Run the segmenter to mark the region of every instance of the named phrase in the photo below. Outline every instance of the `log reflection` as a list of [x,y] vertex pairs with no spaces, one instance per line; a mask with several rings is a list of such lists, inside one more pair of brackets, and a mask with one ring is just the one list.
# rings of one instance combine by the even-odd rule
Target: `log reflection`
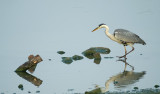
[[40,86],[41,85],[43,81],[36,77],[32,75],[27,73],[28,72],[16,72],[17,74],[18,75],[29,82],[30,82],[36,86]]

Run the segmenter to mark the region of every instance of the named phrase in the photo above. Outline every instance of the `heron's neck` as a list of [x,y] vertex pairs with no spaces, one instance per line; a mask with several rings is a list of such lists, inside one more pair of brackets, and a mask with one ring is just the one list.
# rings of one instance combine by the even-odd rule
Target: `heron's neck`
[[113,79],[111,79],[107,80],[107,82],[105,84],[105,88],[102,90],[101,88],[102,93],[106,93],[109,89],[109,85],[112,81],[113,83]]
[[106,35],[112,40],[116,41],[115,37],[113,36],[115,35],[110,34],[109,31],[109,27],[107,26],[103,27],[106,29],[105,32]]

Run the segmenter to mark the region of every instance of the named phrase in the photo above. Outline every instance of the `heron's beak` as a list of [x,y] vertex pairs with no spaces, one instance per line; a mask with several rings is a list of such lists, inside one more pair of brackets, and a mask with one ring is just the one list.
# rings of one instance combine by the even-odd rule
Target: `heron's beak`
[[93,32],[99,29],[99,27],[95,28],[92,32]]

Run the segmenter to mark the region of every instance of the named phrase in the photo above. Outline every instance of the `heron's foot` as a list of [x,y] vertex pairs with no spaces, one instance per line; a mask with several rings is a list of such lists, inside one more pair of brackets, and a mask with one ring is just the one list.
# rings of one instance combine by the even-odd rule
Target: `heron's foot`
[[124,59],[120,58],[117,60],[115,61],[119,61],[126,62],[127,58],[122,58]]

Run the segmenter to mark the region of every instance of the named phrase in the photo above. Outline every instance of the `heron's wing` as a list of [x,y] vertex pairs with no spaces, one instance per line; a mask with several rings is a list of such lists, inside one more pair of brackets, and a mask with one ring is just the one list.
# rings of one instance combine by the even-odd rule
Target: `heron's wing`
[[137,35],[127,30],[121,29],[116,29],[114,32],[114,34],[115,38],[123,42],[130,43],[136,43],[145,44],[145,42]]

